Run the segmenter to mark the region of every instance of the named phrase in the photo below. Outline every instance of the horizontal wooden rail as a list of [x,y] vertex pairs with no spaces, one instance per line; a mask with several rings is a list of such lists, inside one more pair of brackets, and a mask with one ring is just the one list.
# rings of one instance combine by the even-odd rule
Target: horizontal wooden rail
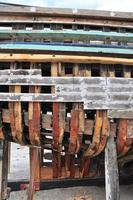
[[26,6],[17,6],[17,8],[16,10],[16,6],[10,6],[10,8],[9,10],[9,6],[7,6],[3,5],[5,6],[0,6],[0,14],[3,15],[18,15],[37,16],[55,16],[53,17],[64,16],[79,17],[79,15],[82,19],[83,17],[88,18],[93,18],[109,19],[118,20],[129,21],[133,19],[133,15],[132,12],[121,12],[103,11],[93,10],[81,9],[77,9],[51,8],[32,7]]
[[88,55],[89,53],[96,54],[110,54],[127,55],[133,55],[133,49],[123,48],[115,48],[108,47],[110,48],[100,47],[91,47],[93,46],[88,47],[80,46],[56,45],[49,45],[35,44],[25,43],[27,44],[21,43],[7,43],[3,44],[0,44],[0,52],[18,52],[16,53],[25,52],[29,52],[27,53],[33,52],[48,53],[52,52],[53,53],[68,53],[81,54]]
[[106,57],[92,56],[77,56],[65,55],[47,54],[6,54],[0,53],[0,62],[13,62],[17,61],[34,62],[61,62],[66,63],[64,62],[75,63],[92,63],[109,64],[116,64],[129,65],[133,65],[133,59],[123,58]]
[[19,38],[41,38],[45,39],[62,40],[83,40],[87,41],[92,40],[105,40],[107,39],[111,41],[128,42],[133,42],[133,33],[126,33],[112,32],[94,31],[73,30],[34,30],[2,30],[1,28],[0,33],[0,38],[5,39],[11,39],[12,37]]

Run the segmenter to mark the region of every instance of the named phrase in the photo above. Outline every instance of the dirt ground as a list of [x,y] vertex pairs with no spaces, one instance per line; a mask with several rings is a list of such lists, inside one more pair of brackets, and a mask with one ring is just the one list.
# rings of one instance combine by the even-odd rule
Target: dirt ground
[[[35,200],[105,200],[105,192],[103,187],[75,187],[71,188],[67,188],[47,190],[43,191],[37,192],[35,196]],[[12,147],[11,166],[9,178],[12,179],[14,178],[19,179],[23,178],[27,179],[28,177],[29,170],[28,165],[28,148],[26,147],[20,147],[19,145],[13,144],[12,143]],[[133,198],[133,185],[127,185],[125,186],[121,186],[120,189],[120,196],[121,196],[120,200],[132,200]],[[18,192],[11,192],[11,194],[9,200],[26,200],[26,191],[22,191]]]
[[[56,189],[49,190],[38,192],[37,192],[35,196],[35,200],[105,200],[105,195],[104,188],[98,187],[74,187],[74,188]],[[131,186],[121,186],[121,200],[132,200],[133,198],[133,185],[129,185]],[[26,191],[22,191],[24,192],[13,192],[11,193],[10,200],[26,200]]]

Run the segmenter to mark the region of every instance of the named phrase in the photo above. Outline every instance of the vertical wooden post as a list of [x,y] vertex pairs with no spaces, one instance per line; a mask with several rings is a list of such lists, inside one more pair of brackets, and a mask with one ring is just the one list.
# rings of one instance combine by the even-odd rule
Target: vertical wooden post
[[119,182],[118,167],[117,158],[116,143],[114,139],[114,136],[110,134],[110,136],[109,136],[105,150],[105,175],[106,191],[106,200],[118,200],[120,199],[119,188]]
[[40,165],[40,157],[41,149],[34,147],[30,147],[29,151],[30,150],[29,154],[30,152],[30,181],[29,185],[28,194],[27,200],[33,200],[34,196],[35,190],[39,190],[40,188],[40,170],[41,172]]
[[4,200],[8,199],[9,193],[7,186],[8,184],[8,162],[9,154],[8,150],[9,144],[7,140],[3,140],[5,141],[0,141],[0,200]]
[[8,142],[8,173],[10,173],[11,163],[11,142]]

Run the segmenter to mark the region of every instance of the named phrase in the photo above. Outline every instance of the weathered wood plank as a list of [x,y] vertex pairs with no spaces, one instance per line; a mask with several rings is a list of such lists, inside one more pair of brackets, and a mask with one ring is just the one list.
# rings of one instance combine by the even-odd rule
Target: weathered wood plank
[[111,118],[118,118],[129,119],[133,119],[133,111],[131,110],[108,110],[108,117]]
[[90,158],[94,156],[97,152],[99,148],[100,142],[101,133],[103,121],[103,111],[101,111],[97,110],[96,113],[95,125],[94,129],[94,133],[93,138],[91,143],[84,153],[84,157],[90,157]]
[[14,69],[16,70],[10,69],[9,70],[3,69],[5,70],[0,70],[0,76],[32,76],[41,75],[41,70],[37,69],[32,69],[28,70],[24,69]]
[[40,150],[39,148],[31,147],[30,149],[29,147],[30,165],[30,182],[28,190],[28,195],[27,200],[33,200],[35,192],[35,191],[40,189],[40,179],[41,177],[40,170],[41,172],[40,167]]
[[[69,88],[69,91],[73,89],[70,88],[73,88],[74,85],[78,88],[76,89],[80,88],[79,84],[85,85],[85,83],[88,88],[90,84],[90,89],[92,86],[95,87],[101,88],[97,86],[100,84],[102,87],[102,85],[106,86],[106,80],[109,80],[109,77],[108,79],[101,77],[64,77],[43,77],[39,75],[37,76],[16,75],[11,75],[9,76],[4,75],[0,76],[0,85],[29,85],[27,86],[33,85],[37,85],[52,86],[56,85],[55,92],[59,91],[61,86]],[[129,80],[132,81],[132,80],[128,79],[130,80],[127,79],[127,85]],[[117,79],[119,85],[119,78],[118,80]],[[109,82],[108,85],[110,84],[110,81],[107,82]],[[124,82],[126,81],[122,79]],[[103,90],[100,91],[103,92]]]
[[39,16],[34,19],[32,16],[15,16],[17,17],[11,16],[3,16],[5,15],[1,16],[0,24],[5,25],[5,24],[9,25],[9,23],[12,23],[13,25],[20,24],[25,24],[30,25],[34,23],[35,24],[43,24],[41,25],[48,24],[54,24],[63,25],[61,24],[68,25],[79,25],[81,24],[86,26],[90,25],[91,26],[96,26],[100,28],[104,26],[104,27],[108,27],[125,28],[132,29],[133,25],[133,22],[131,21],[123,21],[121,24],[121,21],[115,21],[111,19],[109,20],[107,19],[103,21],[103,20],[99,18],[100,19],[92,19],[88,18],[88,19],[78,17],[75,21],[75,18],[68,17],[64,17],[60,18],[61,17],[56,17],[56,20],[53,16],[53,20],[51,20],[51,17],[39,17]]
[[129,119],[128,121],[127,119],[127,141],[129,139],[133,139],[133,119]]
[[[53,155],[52,159],[53,163],[52,161],[53,169],[53,178],[57,178],[60,177],[61,173],[61,167],[60,169],[61,164],[60,161],[61,163],[61,158],[59,150],[59,137],[60,133],[59,120],[59,104],[55,102],[53,104],[53,153],[52,151]],[[51,76],[56,76],[54,77],[58,76],[58,73],[59,63],[52,63],[51,66]],[[55,93],[55,87],[52,87],[52,93]]]
[[114,137],[110,135],[108,139],[107,144],[105,150],[105,174],[106,190],[106,200],[118,200],[120,199],[119,188],[119,181],[118,168],[117,159],[116,144],[114,140]]
[[[38,102],[29,102],[28,108],[29,118],[29,135],[30,143],[33,145],[39,145],[40,143],[40,120],[41,122],[40,115],[40,111],[41,113],[40,108],[41,110],[40,106],[40,103]],[[38,86],[30,86],[29,88],[29,92],[38,94],[39,92],[40,94],[41,88]],[[34,68],[38,67],[37,64],[31,63],[30,65],[30,69],[34,69]]]
[[55,55],[45,54],[8,54],[0,53],[0,62],[12,62],[16,61],[35,62],[61,62],[66,63],[64,62],[77,63],[91,63],[108,64],[114,64],[131,65],[129,66],[133,65],[133,59],[123,58],[106,57],[92,56],[83,56],[65,55],[59,55],[53,54]]
[[112,19],[115,21],[115,20],[132,21],[133,15],[131,12],[119,12],[105,11],[101,11],[82,9],[76,9],[52,8],[48,8],[24,6],[17,6],[17,8],[16,10],[16,6],[11,6],[11,10],[10,11],[9,6],[2,6],[1,5],[0,10],[1,15],[5,15],[4,14],[9,16],[11,15],[18,16],[16,15],[31,16],[50,16],[54,17],[63,16],[80,17],[91,18]]
[[23,76],[17,77],[19,76],[10,76],[13,78],[8,77],[9,82],[5,82],[4,76],[1,77],[0,85],[36,85],[55,86],[55,94],[48,94],[42,93],[38,94],[32,93],[0,93],[0,101],[28,101],[51,102],[84,102],[84,109],[106,109],[113,110],[111,109],[118,110],[131,110],[133,107],[133,103],[132,99],[133,93],[133,78],[120,78],[98,77],[44,77],[38,76],[40,77],[34,76]]
[[75,46],[69,45],[71,46],[65,45],[51,45],[43,44],[45,45],[39,44],[25,43],[7,43],[3,44],[0,44],[0,52],[5,52],[9,53],[10,52],[15,53],[13,52],[22,53],[22,52],[25,53],[25,52],[32,53],[53,53],[73,53],[77,55],[81,54],[88,55],[89,53],[92,54],[100,54],[104,55],[109,54],[125,55],[123,56],[127,55],[129,56],[133,55],[133,50],[131,47],[127,48],[123,48],[117,47],[119,48],[111,47],[106,48],[104,47],[96,47],[88,46],[90,47],[79,46]]
[[8,150],[9,152],[8,146],[9,148],[9,142],[5,140],[4,141],[0,141],[0,171],[1,169],[0,174],[0,199],[3,200],[8,199],[9,196],[9,192],[7,187],[8,183],[8,161],[9,157]]
[[107,38],[111,41],[128,42],[132,42],[133,40],[133,35],[132,33],[128,33],[110,32],[97,31],[91,30],[92,31],[76,30],[8,30],[0,29],[0,38],[3,39],[8,39],[15,38],[19,39],[23,38],[27,39],[32,38],[32,39],[39,38],[43,38],[47,40],[51,39],[55,41],[57,40],[62,41],[67,39],[65,38],[69,38],[69,40],[85,40],[83,41],[98,40],[103,41],[107,39]]

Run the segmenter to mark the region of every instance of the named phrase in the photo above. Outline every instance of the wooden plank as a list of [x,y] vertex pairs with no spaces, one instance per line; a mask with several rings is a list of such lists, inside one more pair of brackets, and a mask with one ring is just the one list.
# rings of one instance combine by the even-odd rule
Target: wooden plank
[[[75,177],[75,169],[76,171],[75,162],[75,154],[79,151],[80,147],[80,142],[79,138],[80,140],[78,133],[79,135],[79,123],[80,125],[79,118],[79,104],[77,103],[73,103],[72,106],[71,114],[70,125],[70,132],[69,143],[68,152],[69,160],[68,158],[69,165],[70,177],[73,178]],[[73,68],[73,76],[79,76],[79,65],[77,64],[75,64]]]
[[35,44],[27,43],[29,44],[19,43],[7,43],[5,44],[0,44],[0,52],[12,53],[16,52],[17,53],[26,53],[24,52],[33,53],[65,53],[63,54],[67,53],[69,54],[73,53],[77,55],[84,54],[84,55],[93,54],[105,55],[110,54],[115,54],[127,56],[128,54],[128,57],[132,55],[133,55],[133,50],[131,47],[127,48],[123,48],[117,47],[119,48],[107,47],[109,48],[101,47],[93,47],[91,46],[87,47],[81,46],[77,46],[69,45],[71,46],[65,45],[51,45],[43,44],[45,45],[39,44]]
[[[15,121],[15,111],[14,113],[15,109],[14,111],[15,106],[14,102],[9,102],[11,101],[8,102],[9,112],[10,120],[11,134],[13,138],[13,140],[17,142],[18,140],[16,132]],[[10,69],[15,69],[16,67],[16,63],[15,62],[10,64]],[[15,87],[13,86],[9,86],[9,92],[13,92],[14,94]]]
[[[62,175],[62,167],[65,166],[61,163],[63,162],[62,159],[63,142],[64,135],[66,122],[66,104],[64,103],[60,103],[59,106],[59,135],[58,142],[59,140],[58,151],[58,170],[59,172],[58,173],[60,178]],[[65,76],[65,67],[63,63],[58,63],[58,76]]]
[[[0,93],[0,101],[25,101],[30,102],[28,101],[51,102],[84,102],[84,109],[106,109],[113,110],[111,109],[117,110],[115,109],[122,110],[127,109],[127,111],[132,110],[133,106],[132,98],[133,94],[132,92],[133,82],[133,78],[118,78],[96,77],[45,77],[35,78],[31,76],[28,81],[21,77],[20,78],[14,77],[12,80],[14,83],[10,84],[8,82],[4,84],[4,78],[1,78],[1,85],[13,85],[16,83],[16,85],[32,85],[34,82],[34,85],[43,85],[43,84],[47,86],[52,85],[52,86],[56,85],[56,90],[55,94],[47,94],[43,93],[39,94],[30,93]],[[10,81],[10,76],[9,79]]]
[[[107,64],[115,64],[130,65],[132,69],[133,61],[133,59],[123,58],[106,57],[92,56],[83,56],[65,55],[59,55],[53,54],[55,55],[45,54],[17,54],[19,53],[13,54],[8,54],[0,53],[0,62],[12,62],[16,61],[31,62],[60,62],[81,63],[90,63]],[[39,71],[34,69],[33,71]],[[27,71],[26,69],[25,71]],[[14,72],[15,74],[15,71]]]
[[[53,178],[56,178],[61,177],[62,173],[61,153],[62,151],[62,143],[64,134],[65,124],[65,104],[63,103],[53,103]],[[57,76],[57,75],[61,76],[64,75],[64,66],[61,65],[61,63],[52,63],[51,66],[51,75],[53,76]],[[52,87],[52,93],[55,92],[55,87]]]
[[[27,200],[33,200],[34,198],[34,194],[35,190],[40,190],[41,171],[41,156],[42,152],[41,149],[33,147],[33,148],[28,149],[30,150],[30,180],[28,194]],[[40,145],[41,136],[40,135],[40,126],[41,120],[40,116],[41,110],[40,103],[38,102],[29,102],[28,106],[29,122],[29,136],[30,144],[34,145]],[[39,86],[33,86],[29,87],[29,92],[40,93],[41,89]],[[32,63],[30,63],[30,69],[40,68],[41,67],[36,64]]]
[[102,151],[103,153],[103,151],[105,148],[109,134],[109,127],[108,123],[109,123],[107,116],[107,111],[103,111],[103,121],[101,135],[100,141],[98,149],[93,156],[94,158],[94,156],[98,156]]
[[[107,111],[103,110],[101,113],[102,117],[102,124],[101,133],[99,145],[96,149],[97,149],[96,151],[93,155],[93,157],[94,157],[100,154],[104,149],[106,145],[108,136],[109,135],[108,132],[108,124]],[[100,68],[100,74],[102,77],[106,77],[107,75],[107,65],[105,68],[105,65],[101,65]],[[96,112],[98,112],[97,110]],[[97,116],[97,113],[96,114]]]
[[94,18],[109,19],[118,20],[129,21],[131,20],[132,22],[133,14],[130,12],[119,12],[105,11],[101,11],[82,9],[76,9],[52,8],[33,7],[27,6],[17,6],[17,8],[16,10],[16,6],[11,6],[11,9],[9,9],[9,6],[2,6],[1,4],[0,11],[1,15],[15,15],[13,16],[20,15],[26,15],[27,17],[31,15],[32,17],[35,16],[51,16],[55,17],[60,16],[71,16],[76,17],[80,16],[82,19],[83,17],[90,18]]
[[[40,114],[40,103],[38,102],[29,102],[29,113],[28,111],[29,115],[29,138],[32,145],[39,145],[40,143],[40,121],[41,123]],[[29,88],[29,92],[32,92],[36,94],[40,93],[40,87],[36,86],[30,86]],[[31,68],[37,67],[32,64],[31,63]]]
[[117,143],[117,147],[118,155],[121,155],[123,151],[125,144],[126,146],[127,134],[127,119],[121,119],[120,117],[118,127]]
[[28,70],[24,69],[8,69],[10,70],[3,69],[5,70],[0,70],[0,76],[34,76],[41,75],[41,70],[37,69],[32,69]]
[[27,200],[33,200],[35,192],[35,191],[40,189],[40,176],[41,178],[40,169],[40,150],[39,148],[31,147],[30,149],[29,147],[30,153],[30,180],[29,184],[28,193]]
[[[131,82],[132,84],[133,80],[132,79],[128,79],[124,80],[122,77],[121,79],[117,78],[113,79],[100,77],[62,77],[48,77],[36,76],[12,75],[8,76],[5,75],[1,76],[0,77],[0,85],[26,85],[28,86],[33,85],[31,86],[38,85],[50,86],[54,86],[56,85],[55,91],[52,93],[59,92],[61,88],[59,87],[65,87],[69,89],[69,91],[72,91],[71,87],[75,86],[75,89],[78,89],[77,91],[79,91],[79,89],[77,88],[80,88],[79,84],[85,85],[85,86],[89,87],[89,84],[92,91],[94,87],[97,87],[98,89],[97,90],[101,88],[99,87],[98,87],[99,83],[102,88],[102,84],[105,87],[107,85],[111,86],[112,82],[115,87],[114,83],[115,84],[118,84],[119,87],[119,84],[127,84],[126,86]],[[130,83],[128,91],[131,90],[132,85]],[[103,87],[101,91],[100,89],[100,92],[104,92]],[[108,81],[108,83],[105,82]],[[92,89],[91,88],[92,86]]]
[[[80,152],[82,152],[82,154],[80,156],[80,167],[79,165],[80,176],[81,178],[89,176],[91,163],[91,159],[87,157],[84,157],[84,154],[85,150],[84,150]],[[84,133],[85,134],[92,135],[93,133],[94,126],[94,122],[93,120],[91,121],[87,119],[85,119],[85,112],[84,114],[84,131],[82,130]],[[85,73],[84,76],[89,77],[91,77],[91,65],[86,65],[85,69]]]
[[128,42],[132,42],[133,40],[133,35],[132,33],[128,33],[110,32],[98,31],[90,30],[92,31],[76,30],[5,30],[0,29],[0,38],[3,39],[8,39],[15,38],[19,39],[23,38],[27,39],[32,38],[32,39],[39,38],[43,38],[47,40],[55,40],[53,41],[59,40],[60,42],[66,40],[67,37],[70,40],[81,40],[85,41],[96,40],[104,41],[108,38],[111,41]]
[[[53,103],[53,157],[52,159],[53,163],[52,161],[53,169],[53,178],[56,178],[60,176],[60,172],[59,168],[60,164],[59,165],[60,161],[60,157],[58,152],[59,140],[59,133],[60,135],[59,126],[59,104],[57,103]],[[57,76],[58,74],[58,63],[52,63],[51,66],[51,76]],[[52,93],[56,92],[55,91],[55,89],[53,86],[52,88]]]
[[95,154],[96,153],[97,153],[99,146],[100,142],[101,132],[103,121],[103,111],[101,111],[97,110],[96,113],[95,125],[94,129],[94,133],[93,137],[92,142],[89,146],[84,153],[84,157],[90,157],[90,158],[94,156]]
[[[127,139],[128,141],[127,137],[128,121],[127,119],[121,119],[120,117],[118,127],[117,142],[117,149],[119,157],[124,156],[122,155],[126,155],[130,148],[130,146],[132,143],[132,142],[131,140],[128,144]],[[130,78],[131,77],[131,73],[130,69],[124,66],[123,70],[124,74],[125,79],[126,78]]]
[[4,140],[5,141],[1,141],[0,144],[0,171],[1,169],[0,174],[0,199],[3,200],[8,199],[9,197],[9,188],[7,187],[8,183],[8,167],[9,153],[8,155],[9,148],[8,150],[9,145],[8,141]]
[[118,168],[117,159],[116,144],[114,140],[114,137],[110,135],[108,139],[107,144],[105,150],[105,174],[106,190],[106,200],[120,200],[119,185],[119,181]]
[[105,27],[125,28],[127,28],[131,30],[133,26],[133,22],[131,21],[123,21],[121,24],[121,21],[115,21],[111,19],[105,19],[103,22],[103,20],[99,18],[100,19],[94,19],[77,17],[76,20],[73,16],[72,18],[70,17],[51,17],[53,18],[46,16],[47,17],[37,16],[34,20],[32,16],[25,16],[19,15],[21,16],[15,16],[11,15],[10,17],[5,15],[1,15],[0,22],[1,25],[5,24],[8,25],[11,23],[14,25],[19,23],[20,24],[30,25],[35,24],[49,25],[54,24],[63,25],[61,24],[68,25],[83,25],[93,27],[93,26],[97,26],[98,28]]
[[[23,144],[23,131],[22,112],[21,102],[14,102],[14,115],[15,125],[15,129],[17,141],[21,144]],[[16,93],[20,93],[21,91],[21,86],[15,86],[14,91]]]
[[133,119],[133,111],[131,110],[108,110],[108,116],[110,119],[112,118],[116,118],[119,119],[117,118],[129,119]]
[[71,128],[70,133],[69,148],[68,150],[70,155],[70,176],[71,178],[75,176],[75,156],[78,140],[77,142],[78,138],[78,108],[76,104],[75,107],[76,105],[75,109],[72,109],[71,114],[71,122],[70,126]]

